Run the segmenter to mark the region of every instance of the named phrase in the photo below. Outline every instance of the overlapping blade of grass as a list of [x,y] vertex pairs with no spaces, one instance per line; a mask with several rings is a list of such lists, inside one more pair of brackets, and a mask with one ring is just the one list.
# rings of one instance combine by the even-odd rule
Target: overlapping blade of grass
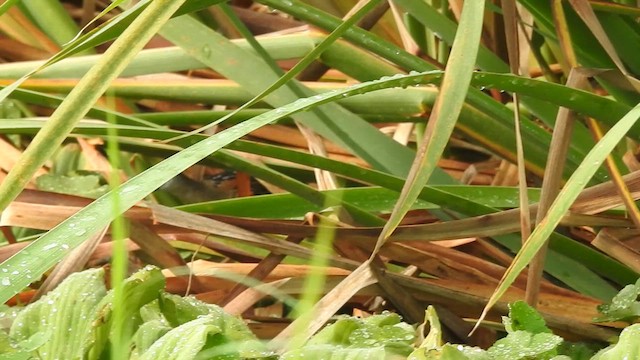
[[[391,78],[387,78],[356,85],[342,91],[335,91],[299,100],[291,104],[279,108],[223,131],[192,146],[163,161],[130,180],[118,189],[112,191],[98,199],[31,244],[20,253],[5,261],[2,266],[2,272],[12,275],[1,280],[5,286],[0,291],[0,301],[5,301],[31,282],[31,277],[21,272],[24,267],[30,268],[36,276],[42,274],[64,256],[67,252],[110,223],[114,216],[125,211],[167,181],[197,162],[250,132],[260,127],[285,117],[340,98],[391,87],[404,87],[420,83],[427,74],[415,74],[405,76],[401,75]],[[7,179],[0,186],[5,192],[17,194],[20,189],[6,189],[12,182]],[[120,207],[111,213],[107,211],[112,205],[114,196],[120,197]],[[4,196],[3,200],[9,203],[12,199]],[[36,253],[40,256],[30,256]]]
[[[404,9],[423,25],[428,28],[443,40],[450,44],[453,44],[458,24],[441,13],[434,7],[423,1],[401,0],[394,0]],[[484,45],[479,42],[478,54],[476,60],[479,67],[486,71],[497,72],[508,72],[509,68],[507,64]],[[484,12],[483,8],[479,13]]]
[[43,31],[46,34],[60,47],[69,41],[74,38],[79,29],[69,14],[64,8],[61,3],[57,1],[35,0],[21,2],[19,6]]
[[[426,77],[424,74],[416,75],[409,75],[404,77],[405,79],[398,78],[397,83],[401,85],[404,84],[415,84],[417,79],[422,82],[426,82],[433,81],[430,77],[436,77],[441,76],[441,73],[436,73],[434,74],[429,74]],[[479,204],[469,203],[464,211],[459,207],[453,207],[457,211],[461,211],[469,215],[476,214],[482,208],[477,205]],[[436,201],[444,206],[450,207],[453,205],[459,206],[463,206],[465,202],[458,199],[448,199],[445,197],[440,201]],[[598,292],[588,291],[589,287],[593,287],[593,285],[598,282],[595,279],[591,280],[585,281],[584,286],[579,286],[579,288],[584,290],[590,293],[596,293]],[[518,249],[518,242],[516,238],[515,241],[510,242],[509,247],[513,249],[514,251]],[[562,265],[558,270],[558,276],[562,276],[567,274],[567,272],[563,270]],[[397,184],[392,186],[387,183],[381,182],[379,185],[395,187],[396,190],[400,188]],[[571,251],[571,246],[565,247],[567,255],[576,253],[572,250]],[[144,129],[140,129],[139,136],[145,136],[152,135],[152,132],[148,132],[147,135],[144,135]],[[590,277],[586,276],[576,276],[575,279],[583,281]],[[438,197],[434,198],[432,194],[425,198],[427,201],[432,201]],[[484,213],[495,211],[495,210],[486,209]],[[592,95],[585,93],[583,95],[588,97]],[[578,267],[572,265],[572,269],[578,269]],[[511,86],[514,86],[512,82],[508,81],[507,83],[511,84]],[[342,95],[334,97],[338,98],[342,98]],[[169,135],[165,135],[160,138],[165,138]],[[499,77],[504,77],[507,75],[499,75]],[[83,131],[88,131],[86,126]],[[355,171],[355,175],[359,173],[359,171]],[[370,175],[364,175],[363,179]],[[167,175],[167,178],[173,177],[169,175]],[[323,96],[332,95],[330,94],[326,94]],[[283,156],[281,155],[276,155],[276,157]],[[344,92],[348,92],[348,90],[343,90]],[[586,101],[583,103],[587,103],[590,101]],[[288,114],[283,114],[281,115],[285,116]],[[326,169],[334,171],[330,168]],[[552,270],[552,274],[556,272]],[[547,84],[548,87],[552,84]],[[598,98],[597,95],[594,100]],[[388,82],[392,80],[386,80]],[[572,282],[568,280],[564,281]]]
[[[473,74],[472,84],[477,86],[516,91],[557,105],[566,107],[595,118],[610,126],[614,124],[615,117],[623,115],[630,108],[623,104],[606,98],[560,85],[532,79],[521,79],[512,75],[477,72]],[[512,127],[498,127],[493,118],[480,113],[476,109],[465,107],[461,115],[459,130],[483,144],[493,151],[509,159],[514,159]],[[416,111],[420,111],[422,104],[430,105],[435,95],[434,90],[409,88],[404,90],[398,89],[391,91],[367,94],[355,102],[345,98],[343,103],[351,109],[359,112],[366,111],[364,105],[372,102],[378,104],[388,104],[389,115],[393,115],[397,108],[406,109],[406,114]],[[541,175],[546,159],[546,152],[549,142],[549,135],[536,124],[524,122],[528,169]],[[565,179],[569,176],[582,159],[588,150],[589,138],[576,137],[572,143],[572,150],[569,154]],[[60,101],[57,97],[20,89],[12,97],[31,103],[47,106],[53,106]],[[166,90],[172,94],[191,93],[202,101],[206,95],[204,88],[184,86],[179,89]],[[136,117],[115,114],[117,121],[123,123],[141,123]],[[107,119],[106,114],[114,114],[94,108],[88,115],[101,119]],[[640,128],[637,124],[629,134],[636,139],[640,137]],[[597,177],[598,181],[606,179],[604,172],[599,170]],[[178,115],[188,125],[189,113]],[[118,94],[128,93],[128,89],[124,87],[118,87]],[[432,83],[438,83],[441,77],[434,73]],[[144,96],[151,96],[151,92],[146,92]],[[388,111],[383,108],[375,111]]]
[[[298,164],[320,168],[359,182],[383,187],[400,192],[404,182],[402,178],[395,177],[385,173],[276,146],[244,141],[236,141],[227,147],[231,149],[293,162]],[[551,248],[584,264],[597,273],[622,285],[632,282],[636,276],[633,272],[599,253],[566,237],[553,233],[551,241]],[[476,197],[481,195],[479,187],[440,187],[426,186],[418,198],[468,216],[478,216],[498,211],[495,207],[484,204],[481,199]],[[246,172],[252,175],[266,180],[312,203],[322,205],[325,200],[321,197],[316,196],[314,191],[296,181],[290,182],[287,177],[234,156],[225,156],[225,150],[221,150],[210,157],[204,164],[215,166],[223,165]],[[121,146],[127,150],[160,157],[170,156],[178,151],[178,147],[134,141],[121,138]],[[119,133],[124,137],[135,137],[163,139],[174,137],[177,132],[169,130],[152,130],[119,125]],[[0,127],[0,132],[25,133],[34,133],[41,126],[41,122],[25,120],[4,121]],[[80,123],[74,133],[92,136],[104,136],[106,132],[104,124]],[[597,281],[589,281],[580,286],[575,285],[571,280],[563,279],[569,284],[590,294],[602,294],[601,299],[607,293],[597,289],[601,287]],[[518,236],[497,238],[498,241],[516,253],[520,247]],[[560,277],[568,272],[562,270],[565,261],[560,262],[556,274],[554,262],[550,261],[550,272]],[[505,194],[498,189],[488,189],[487,196],[504,198]],[[208,212],[207,207],[204,203],[201,207],[195,206],[194,210]],[[574,278],[590,278],[590,274]],[[188,145],[192,141],[184,141],[184,146]],[[571,266],[575,273],[577,267]],[[517,206],[512,202],[511,207]]]
[[[617,53],[629,70],[635,74],[640,74],[640,64],[636,55],[640,49],[640,26],[624,16],[612,13],[596,12],[598,19],[606,31]],[[598,42],[589,29],[570,8],[565,8],[566,24],[571,32],[571,46],[574,50],[579,64],[584,67],[598,69],[615,69],[616,65]],[[521,0],[520,3],[534,16],[539,33],[554,47],[559,41],[556,33],[550,3],[532,0]],[[637,104],[640,98],[637,93],[633,93],[608,77],[600,75],[596,77],[601,85],[613,96],[619,101],[631,106]]]
[[[157,49],[147,49],[140,51],[120,75],[125,77],[166,72],[176,72],[204,68],[203,64],[189,56],[180,47],[166,47]],[[276,60],[282,60],[302,57],[312,49],[315,43],[314,38],[304,34],[293,34],[284,36],[262,38],[258,39],[269,55]],[[32,76],[32,78],[61,78],[70,79],[82,77],[99,59],[101,55],[89,55],[66,58],[48,66]],[[24,62],[12,62],[0,64],[0,78],[5,79],[11,79],[23,76],[44,63],[43,61],[26,61]],[[235,39],[231,41],[244,49],[250,49],[245,39]]]
[[[36,67],[9,86],[0,90],[0,101],[4,100],[9,94],[19,87],[21,83],[35,73],[72,55],[86,51],[97,45],[104,43],[121,35],[135,20],[146,8],[152,2],[149,0],[144,0],[137,3],[125,11],[118,17],[114,20],[108,22],[84,35],[74,38],[74,40],[66,44],[62,50],[45,62]],[[177,11],[172,15],[177,16],[221,2],[223,0],[197,0],[195,1],[183,2]],[[6,11],[14,2],[6,2],[0,11]],[[3,7],[8,4],[12,4],[5,7]]]
[[439,93],[428,123],[423,143],[419,150],[399,199],[394,209],[378,239],[374,253],[376,253],[399,224],[406,214],[431,176],[446,146],[453,131],[464,102],[471,79],[478,49],[483,20],[478,14],[484,11],[484,1],[466,2],[463,11],[462,16],[442,82]]
[[[224,37],[191,18],[182,17],[174,19],[163,28],[162,35],[171,41],[184,48],[186,52],[200,61],[238,83],[244,88],[257,95],[278,80],[278,76],[255,54],[240,49]],[[375,167],[396,174],[406,174],[414,155],[411,150],[387,137],[358,117],[335,104],[330,104],[322,108],[324,115],[319,117],[312,113],[302,113],[297,115],[301,122],[325,137],[349,150]],[[294,101],[298,97],[291,89],[281,88],[269,96],[265,100],[275,107]],[[438,179],[441,182],[447,182],[448,176],[440,172]],[[184,32],[190,33],[189,37],[182,36]]]
[[580,167],[575,172],[561,191],[551,206],[545,218],[541,221],[512,262],[496,290],[492,295],[477,324],[486,316],[489,310],[509,288],[519,273],[525,268],[545,242],[566,212],[590,179],[606,158],[640,116],[640,105],[634,108],[629,112],[614,126],[609,131],[596,145],[587,156]]

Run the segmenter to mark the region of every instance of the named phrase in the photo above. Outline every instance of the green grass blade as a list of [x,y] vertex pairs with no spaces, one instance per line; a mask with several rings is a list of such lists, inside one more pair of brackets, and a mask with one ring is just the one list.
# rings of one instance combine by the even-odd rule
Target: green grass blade
[[489,310],[507,290],[521,271],[526,267],[546,241],[587,183],[604,161],[608,155],[623,138],[640,116],[640,104],[623,117],[596,145],[589,153],[580,167],[576,170],[551,206],[547,214],[530,236],[509,267],[487,304],[478,323],[486,316]]
[[399,200],[394,209],[377,242],[375,253],[382,245],[399,224],[418,196],[432,174],[447,144],[465,100],[467,92],[472,76],[482,28],[483,17],[477,15],[484,11],[484,1],[465,2],[461,18],[461,20],[438,96],[428,124],[424,142],[419,151]]
[[[227,39],[198,22],[188,17],[179,17],[169,22],[161,32],[164,37],[185,49],[185,51],[203,63],[233,80],[256,95],[278,80],[278,76],[270,72],[269,67],[253,53],[244,51],[231,43]],[[326,115],[321,118],[309,112],[298,114],[298,119],[321,135],[351,151],[377,168],[396,174],[406,174],[414,155],[413,151],[394,141],[358,117],[335,104],[329,104],[322,109]],[[275,107],[282,106],[295,100],[299,97],[285,86],[267,97],[266,101]],[[440,170],[437,180],[441,182],[451,182],[450,178]],[[188,37],[182,36],[185,32],[191,35]]]

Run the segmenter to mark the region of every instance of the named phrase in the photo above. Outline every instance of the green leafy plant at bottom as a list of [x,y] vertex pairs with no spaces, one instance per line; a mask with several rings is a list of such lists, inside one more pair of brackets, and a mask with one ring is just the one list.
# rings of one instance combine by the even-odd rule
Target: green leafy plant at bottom
[[[227,314],[218,306],[205,303],[191,297],[181,297],[164,292],[165,280],[159,269],[149,266],[132,275],[123,284],[125,303],[117,305],[126,309],[123,316],[114,316],[113,292],[104,286],[104,269],[93,269],[71,275],[55,289],[35,302],[24,307],[0,307],[0,360],[57,359],[109,359],[112,339],[119,334],[129,334],[125,340],[131,350],[130,359],[149,360],[260,359],[357,360],[361,359],[458,360],[595,360],[640,359],[640,324],[631,325],[622,331],[617,343],[598,351],[588,344],[573,344],[552,333],[538,313],[523,302],[511,303],[509,316],[502,319],[507,335],[486,350],[462,345],[443,344],[440,321],[433,307],[427,307],[424,325],[417,329],[401,320],[399,315],[388,312],[364,318],[341,316],[314,336],[302,347],[290,350],[279,357],[257,338],[240,318]],[[600,321],[636,320],[640,282],[625,288],[608,304],[600,307],[603,315]],[[430,329],[426,337],[421,336],[426,325]]]

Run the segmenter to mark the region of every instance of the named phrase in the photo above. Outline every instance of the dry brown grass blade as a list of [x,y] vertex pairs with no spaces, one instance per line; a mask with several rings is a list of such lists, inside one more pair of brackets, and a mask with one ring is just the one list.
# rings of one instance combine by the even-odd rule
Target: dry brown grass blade
[[[252,232],[225,222],[219,221],[209,218],[187,213],[177,210],[157,205],[149,205],[153,210],[153,217],[156,222],[176,227],[218,236],[231,239],[265,249],[275,253],[294,256],[305,259],[309,259],[313,256],[312,252],[308,248],[298,245],[273,237],[269,237]],[[332,257],[328,260],[330,265],[348,269],[354,269],[358,265],[349,260],[336,257]],[[272,233],[280,233],[278,230]]]
[[[523,243],[528,239],[531,233],[531,217],[528,196],[528,185],[526,175],[526,167],[522,135],[520,127],[520,109],[519,94],[513,93],[514,115],[514,125],[516,138],[518,183],[519,193],[520,223],[520,230],[521,238]],[[503,15],[505,22],[505,34],[508,53],[509,65],[512,73],[520,76],[520,48],[517,23],[518,15],[515,0],[504,0],[502,3]],[[537,302],[537,296],[540,284],[540,279],[531,275],[528,279],[527,291],[525,297],[530,306],[536,307]]]
[[[327,157],[328,154],[323,139],[310,128],[303,124],[296,121],[296,126],[306,140],[308,149],[311,154],[323,157]],[[317,185],[319,190],[334,190],[338,188],[338,181],[334,174],[328,171],[315,168],[313,170],[316,180]]]
[[[255,268],[254,267],[247,276],[256,280],[261,281],[279,265],[286,256],[282,254],[269,253]],[[241,282],[237,284],[221,302],[225,306],[235,299],[235,298],[246,290],[248,286]],[[305,238],[299,237],[290,237],[286,240],[294,244],[298,244]]]
[[37,48],[9,38],[0,38],[0,57],[1,57],[12,62],[25,61],[45,60],[49,58],[50,54],[47,52]]
[[[405,244],[393,243],[386,246],[382,251],[383,256],[391,258],[396,262],[415,265],[424,272],[444,279],[451,278],[457,281],[464,280],[473,283],[480,283],[489,285],[497,283],[505,271],[505,267],[458,250],[445,248],[436,243],[418,242],[410,242]],[[554,285],[547,281],[543,281],[540,288],[546,293],[568,296],[577,295],[573,291]],[[525,274],[520,274],[513,286],[525,290],[527,278]]]
[[52,55],[59,51],[60,49],[58,45],[41,31],[39,27],[31,22],[28,17],[24,14],[16,7],[11,7],[3,17],[2,21],[0,21],[0,30],[5,34],[18,41],[46,51],[51,55]]
[[[404,24],[401,11],[393,1],[390,0],[385,3],[389,3],[398,32],[402,41],[403,47],[408,53],[416,55],[420,54],[420,49],[411,36]],[[414,123],[401,123],[396,126],[396,129],[393,134],[393,139],[398,142],[404,145],[407,145],[413,132],[414,127]]]
[[173,267],[186,266],[186,262],[182,258],[175,248],[169,245],[166,240],[161,237],[145,225],[139,222],[133,221],[129,223],[129,236],[135,243],[139,245],[140,249],[146,253],[154,264],[162,268],[169,268]]
[[[145,260],[150,263],[163,268],[169,268],[182,267],[186,266],[186,262],[182,258],[176,249],[172,246],[163,238],[152,230],[146,225],[136,221],[129,221],[129,238],[138,245],[141,251],[146,255]],[[189,276],[185,276],[182,280],[188,284],[188,289],[193,288],[194,291],[204,291],[204,285],[200,283],[197,277],[193,278]]]
[[56,265],[54,269],[37,291],[32,298],[31,301],[35,301],[55,288],[72,273],[82,270],[92,255],[107,232],[107,228],[104,229],[68,253],[62,261]]
[[[408,290],[413,292],[418,300],[435,305],[443,304],[461,316],[475,318],[479,312],[484,306],[495,287],[488,285],[464,283],[451,280],[419,279],[391,273],[389,275],[397,283]],[[590,324],[594,316],[598,316],[595,307],[601,303],[597,300],[578,295],[566,296],[542,293],[538,309],[550,327],[562,330],[577,337],[595,339],[606,341],[617,333],[614,331]],[[499,313],[507,313],[507,303],[521,300],[524,295],[524,291],[511,287],[492,312],[494,319],[499,320]]]
[[[519,209],[513,209],[491,214],[439,223],[399,226],[397,231],[389,238],[389,242],[454,240],[463,239],[473,237],[489,237],[497,235],[512,233],[519,231]],[[284,221],[259,220],[221,216],[214,217],[228,223],[257,232],[303,236],[312,236],[317,230],[317,226],[302,225]],[[631,223],[628,219],[585,215],[569,213],[562,219],[561,224],[565,226],[581,226],[585,225],[594,226],[628,227]],[[354,227],[336,229],[337,236],[361,241],[369,241],[377,236],[380,231],[380,227]],[[537,205],[531,205],[532,216],[537,212]]]
[[361,289],[365,287],[373,284],[377,281],[375,276],[371,270],[369,261],[362,264],[327,294],[319,300],[310,312],[312,317],[306,316],[302,316],[298,318],[272,340],[272,347],[280,350],[280,352],[287,350],[289,346],[296,346],[296,344],[303,344],[328,321],[330,317],[337,313],[342,306]]
[[[566,108],[561,107],[558,112],[553,132],[547,160],[538,209],[535,222],[537,226],[545,217],[551,205],[557,196],[561,188],[563,171],[568,150],[570,145],[574,122],[576,116],[574,112]],[[547,246],[543,246],[530,263],[528,274],[529,281],[527,287],[526,299],[530,306],[536,307],[538,300],[538,292],[544,269],[544,264],[546,256]],[[565,86],[581,89],[586,85],[587,78],[577,70],[571,70]]]
[[423,321],[424,317],[424,306],[420,305],[414,297],[412,293],[408,292],[403,289],[387,276],[387,270],[386,265],[379,255],[375,253],[370,264],[371,271],[376,278],[379,286],[383,291],[386,299],[388,299],[403,316],[406,321],[412,323],[419,323]]
[[[112,168],[108,160],[96,147],[96,145],[102,145],[102,139],[91,139],[77,138],[76,140],[80,146],[82,151],[82,155],[86,161],[85,168],[84,170],[97,171],[106,179],[110,178],[112,172]],[[121,170],[119,173],[120,182],[123,183],[127,181],[127,177]]]
[[[584,190],[576,202],[571,206],[571,211],[583,214],[595,214],[623,205],[616,186],[612,181],[599,184]],[[622,177],[625,184],[631,195],[634,200],[640,199],[640,171],[635,171]]]
[[631,248],[626,245],[615,236],[613,232],[607,229],[602,229],[591,243],[593,246],[626,265],[637,273],[640,273],[640,254],[638,251]]
[[[0,152],[3,156],[0,156],[0,169],[7,173],[13,167],[18,159],[22,153],[21,151],[17,149],[10,143],[4,139],[0,137]],[[46,169],[41,168],[35,173],[35,177],[43,175],[47,173]],[[29,183],[29,187],[33,188],[35,184],[34,184],[33,180]]]
[[268,283],[266,287],[260,285],[245,289],[240,295],[235,297],[223,307],[226,312],[233,315],[240,315],[251,308],[256,303],[265,297],[275,293],[274,289],[277,290],[282,286],[286,284],[290,279],[288,278],[283,279]]
[[[203,260],[197,260],[188,264],[192,273],[196,276],[217,276],[226,279],[225,274],[232,274],[237,277],[243,277],[249,275],[257,265],[256,263],[222,263]],[[312,272],[320,271],[329,276],[346,276],[350,274],[350,271],[335,267],[324,267],[320,269],[305,265],[280,264],[263,279],[267,282],[288,278],[303,277],[307,276]],[[174,272],[174,270],[180,275],[188,270],[173,269],[167,269],[162,272],[168,277],[173,277],[177,276]]]

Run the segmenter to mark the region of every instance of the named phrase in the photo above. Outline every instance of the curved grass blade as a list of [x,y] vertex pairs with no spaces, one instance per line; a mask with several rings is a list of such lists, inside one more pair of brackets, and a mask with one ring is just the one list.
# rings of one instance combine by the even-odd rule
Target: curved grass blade
[[595,146],[589,153],[581,165],[575,172],[561,191],[549,209],[548,213],[535,229],[515,258],[503,276],[498,287],[491,296],[476,325],[476,328],[487,314],[490,309],[508,289],[520,273],[534,257],[538,250],[542,247],[557,225],[562,217],[568,210],[574,201],[590,179],[601,165],[609,154],[622,139],[631,127],[640,117],[640,104],[623,117]]
[[465,2],[457,33],[438,96],[430,117],[422,145],[415,160],[399,199],[388,221],[378,239],[372,256],[376,254],[386,240],[399,224],[414,202],[429,179],[437,165],[437,161],[440,159],[456,123],[459,114],[464,103],[472,76],[478,50],[482,28],[483,17],[478,15],[484,12],[484,1]]

